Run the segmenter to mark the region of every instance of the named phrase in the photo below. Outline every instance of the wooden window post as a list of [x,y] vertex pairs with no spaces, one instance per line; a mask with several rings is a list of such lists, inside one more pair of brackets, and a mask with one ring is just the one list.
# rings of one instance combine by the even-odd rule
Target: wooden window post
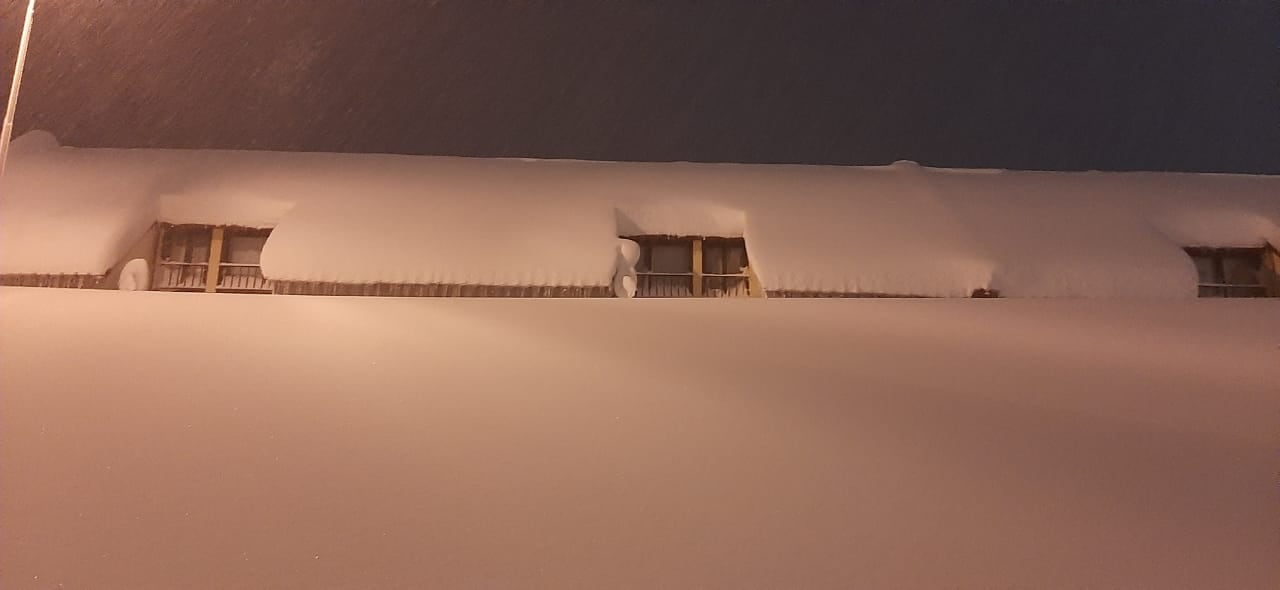
[[761,286],[758,278],[752,266],[748,265],[744,270],[747,276],[747,285],[748,297],[754,297],[761,298],[766,297],[765,292]]
[[1280,249],[1273,245],[1268,243],[1266,248],[1263,253],[1263,260],[1262,269],[1260,269],[1262,282],[1267,286],[1267,295],[1273,297],[1280,297]]
[[703,297],[703,242],[702,238],[694,238],[692,241],[692,291],[693,297]]
[[211,293],[216,292],[219,275],[219,267],[223,248],[224,228],[219,226],[212,229],[209,251],[208,267],[207,271],[205,291]]
[[162,262],[165,253],[164,248],[167,231],[167,224],[157,223],[156,225],[157,231],[156,244],[154,256],[151,262],[151,272],[152,274],[150,287],[152,291],[157,289],[157,285],[162,284],[161,277]]

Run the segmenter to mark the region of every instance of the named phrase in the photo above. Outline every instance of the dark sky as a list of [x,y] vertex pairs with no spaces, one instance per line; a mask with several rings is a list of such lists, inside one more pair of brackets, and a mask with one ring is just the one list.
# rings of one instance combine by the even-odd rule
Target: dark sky
[[[908,158],[932,165],[1042,169],[1135,169],[1280,173],[1280,3],[1275,0],[922,1],[642,0],[41,0],[16,129],[47,128],[71,145],[237,148],[606,159],[873,164]],[[0,57],[7,82],[15,55],[22,0],[0,0]]]

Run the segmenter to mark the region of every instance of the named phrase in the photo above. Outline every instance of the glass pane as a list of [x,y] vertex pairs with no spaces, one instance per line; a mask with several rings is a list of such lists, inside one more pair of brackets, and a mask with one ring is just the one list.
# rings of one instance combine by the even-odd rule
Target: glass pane
[[259,264],[261,252],[267,238],[259,235],[231,235],[227,237],[223,261],[238,264]]
[[703,273],[720,274],[727,272],[724,269],[725,248],[720,245],[706,240],[703,247]]
[[181,235],[174,233],[164,233],[160,256],[161,260],[182,261],[185,254],[185,245],[181,240]]
[[174,262],[203,263],[208,261],[211,233],[208,228],[175,228],[165,233],[161,259]]
[[704,256],[703,267],[704,273],[713,274],[742,274],[747,264],[745,245],[741,239],[723,238],[709,238],[704,241],[703,252]]
[[639,256],[635,265],[635,270],[639,273],[651,272],[651,262],[652,248],[650,243],[636,240],[640,247]]
[[1225,279],[1224,283],[1236,285],[1256,285],[1260,283],[1258,272],[1261,266],[1261,257],[1243,252],[1242,254],[1224,254],[1222,258]]
[[746,250],[743,244],[739,243],[733,245],[727,249],[726,256],[726,273],[731,274],[742,274],[748,265]]
[[667,242],[654,244],[651,251],[650,271],[661,273],[692,273],[692,249],[690,243]]
[[188,251],[189,255],[186,262],[199,263],[207,263],[209,258],[209,250],[210,244],[208,240],[193,240],[193,245]]
[[1215,284],[1220,282],[1216,274],[1214,261],[1211,256],[1203,255],[1193,255],[1192,258],[1195,264],[1197,270],[1199,283],[1204,284]]

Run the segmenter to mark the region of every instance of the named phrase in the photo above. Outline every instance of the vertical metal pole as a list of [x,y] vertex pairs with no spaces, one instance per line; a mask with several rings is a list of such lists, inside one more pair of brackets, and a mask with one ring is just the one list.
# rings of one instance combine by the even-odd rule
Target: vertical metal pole
[[20,86],[26,59],[36,0],[29,0],[27,8],[10,92],[2,128],[0,128],[0,179],[3,175],[11,141],[12,131]]

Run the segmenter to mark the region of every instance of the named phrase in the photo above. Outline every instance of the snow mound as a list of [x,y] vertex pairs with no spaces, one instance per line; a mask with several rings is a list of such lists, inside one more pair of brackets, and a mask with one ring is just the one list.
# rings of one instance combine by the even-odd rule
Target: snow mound
[[102,274],[116,264],[156,219],[155,186],[161,171],[150,163],[139,163],[107,153],[67,148],[57,148],[38,152],[14,154],[0,183],[0,273],[73,274]]
[[295,204],[291,202],[262,195],[246,195],[228,191],[228,193],[206,192],[176,195],[168,194],[160,196],[159,221],[176,224],[231,225],[259,228],[274,228]]
[[700,201],[694,197],[686,200],[639,200],[615,204],[617,232],[619,236],[661,235],[742,237],[746,229],[746,218],[741,210],[710,202]]
[[617,242],[618,246],[618,253],[614,278],[612,286],[614,295],[619,298],[634,298],[638,285],[638,278],[636,267],[641,255],[641,250],[638,243],[629,239],[619,238]]
[[60,143],[54,134],[43,130],[34,130],[24,134],[21,136],[12,140],[9,155],[11,157],[21,154],[31,154],[55,149],[60,147]]
[[131,260],[125,264],[121,271],[118,281],[118,289],[122,291],[145,291],[149,290],[151,281],[151,274],[149,266],[145,259],[137,258]]
[[297,206],[277,225],[262,254],[262,267],[265,275],[276,280],[503,285],[542,286],[552,285],[609,286],[615,270],[615,237],[607,208],[576,207],[570,212],[544,206],[535,198],[510,200],[475,194],[465,199],[432,199],[408,193],[396,198],[384,192],[377,206],[338,199],[308,201]]

